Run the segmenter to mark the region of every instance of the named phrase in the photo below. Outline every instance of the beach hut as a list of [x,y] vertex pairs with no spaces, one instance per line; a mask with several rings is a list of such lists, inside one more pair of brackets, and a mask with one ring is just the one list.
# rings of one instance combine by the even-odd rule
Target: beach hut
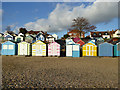
[[97,56],[97,45],[95,45],[95,43],[91,41],[89,41],[89,42],[83,45],[82,48],[82,55],[85,56]]
[[16,36],[15,39],[16,42],[22,42],[23,40],[23,36]]
[[32,44],[32,56],[46,56],[46,49],[47,45],[43,42],[39,40],[38,40]]
[[73,38],[73,40],[75,43],[81,39],[77,37],[75,38]]
[[1,54],[2,46],[0,42],[0,56]]
[[25,41],[18,43],[18,55],[31,55],[31,47],[30,43],[24,42]]
[[114,44],[114,56],[120,56],[120,42],[118,42]]
[[60,56],[60,44],[59,44],[56,42],[51,42],[53,43],[49,43],[48,46],[48,56]]
[[64,40],[55,40],[55,43],[56,41],[59,45],[60,43],[60,55],[61,57],[65,57],[66,55],[66,41]]
[[5,41],[7,42],[2,43],[2,49],[1,54],[4,55],[17,55],[17,48],[18,48],[16,43],[9,41]]
[[7,40],[14,40],[14,37],[12,35],[8,34],[6,35],[4,35],[4,39]]
[[36,41],[36,37],[35,39],[32,35],[28,35],[25,37],[25,41],[29,43],[31,43],[35,41]]
[[44,41],[45,39],[45,35],[42,34],[42,33],[38,33],[40,34],[37,34],[36,38],[36,42],[38,40]]
[[66,56],[69,57],[80,57],[80,45],[79,44],[75,44],[75,42],[71,39],[66,39]]
[[80,44],[80,46],[84,45],[86,43],[84,41],[80,40],[76,42],[76,44]]
[[99,44],[98,47],[98,55],[101,56],[113,56],[113,44],[106,42]]

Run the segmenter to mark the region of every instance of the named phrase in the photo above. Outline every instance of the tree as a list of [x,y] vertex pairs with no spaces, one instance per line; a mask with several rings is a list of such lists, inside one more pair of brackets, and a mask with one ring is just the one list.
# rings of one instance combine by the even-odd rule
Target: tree
[[71,37],[67,34],[65,34],[64,37],[65,39],[69,37]]
[[67,35],[69,34],[65,34],[62,38],[61,36],[61,39],[65,39],[71,36]]
[[27,32],[26,28],[20,28],[19,31],[19,33],[21,33],[25,35]]
[[[81,33],[83,32],[87,33],[93,31],[95,31],[96,27],[96,26],[90,24],[86,18],[80,17],[82,18],[79,17],[75,19],[73,19],[73,23],[71,27],[73,29],[74,29],[78,30],[80,34],[80,39],[81,37]],[[71,30],[71,29],[70,28],[70,30]]]

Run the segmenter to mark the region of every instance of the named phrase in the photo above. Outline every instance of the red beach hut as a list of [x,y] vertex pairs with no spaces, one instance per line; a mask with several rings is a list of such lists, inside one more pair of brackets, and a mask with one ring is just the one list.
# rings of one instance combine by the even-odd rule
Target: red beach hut
[[75,43],[81,39],[77,37],[72,40],[75,42]]
[[80,46],[84,45],[86,43],[84,41],[80,40],[76,42],[76,44],[80,44]]

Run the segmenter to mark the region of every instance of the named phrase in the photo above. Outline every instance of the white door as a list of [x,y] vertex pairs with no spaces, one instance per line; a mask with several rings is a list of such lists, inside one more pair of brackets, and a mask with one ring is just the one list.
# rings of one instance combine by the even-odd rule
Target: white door
[[66,56],[68,56],[72,57],[72,45],[66,45]]
[[23,51],[23,55],[27,55],[27,44],[22,44],[24,45],[23,48],[24,46]]
[[36,56],[42,56],[42,45],[36,45]]
[[91,45],[87,45],[86,48],[86,56],[93,56],[93,46]]
[[20,44],[20,55],[23,55],[23,50],[24,52],[23,48],[25,47],[22,46],[24,45],[20,43],[19,46]]
[[73,45],[73,51],[79,51],[79,45]]

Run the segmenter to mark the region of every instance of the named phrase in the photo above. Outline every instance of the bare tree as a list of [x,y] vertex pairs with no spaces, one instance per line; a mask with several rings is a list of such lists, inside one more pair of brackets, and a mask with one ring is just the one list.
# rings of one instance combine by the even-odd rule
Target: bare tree
[[80,39],[81,37],[81,33],[83,32],[87,33],[93,31],[95,31],[96,27],[96,26],[90,24],[88,20],[86,18],[80,17],[82,18],[79,17],[75,19],[73,19],[73,23],[71,27],[72,29],[69,30],[75,29],[78,30],[79,34],[80,32]]

